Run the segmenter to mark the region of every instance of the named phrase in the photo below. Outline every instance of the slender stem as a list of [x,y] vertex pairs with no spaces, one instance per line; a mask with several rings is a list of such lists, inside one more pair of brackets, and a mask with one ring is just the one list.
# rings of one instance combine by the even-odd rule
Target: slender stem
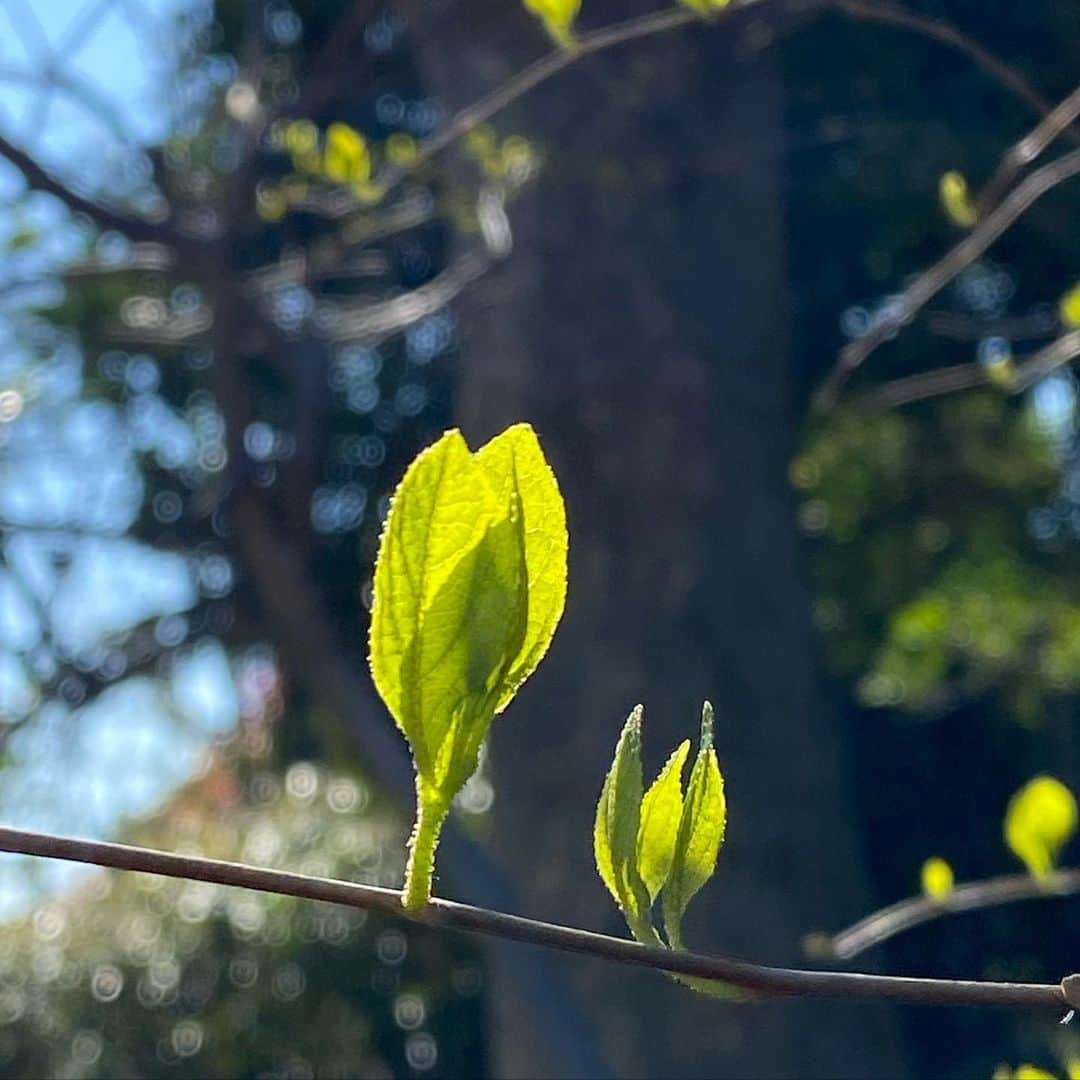
[[1003,156],[997,169],[976,200],[981,216],[994,207],[1023,169],[1030,164],[1041,154],[1063,133],[1074,135],[1072,125],[1080,113],[1080,85],[1058,103],[1036,126],[1010,147]]
[[1035,382],[1080,355],[1080,330],[1073,330],[1064,334],[1017,364],[1011,373],[996,384],[988,367],[978,363],[971,363],[949,366],[885,382],[855,399],[854,404],[865,411],[881,410],[962,390],[987,385],[999,385],[1004,392],[1017,395]]
[[881,318],[872,329],[843,348],[828,376],[815,395],[814,404],[818,409],[828,409],[834,405],[840,392],[850,377],[880,345],[890,338],[928,302],[985,252],[1036,201],[1058,185],[1080,174],[1080,150],[1074,150],[1043,166],[1026,177],[962,240],[933,265],[918,275],[898,297],[892,313]]
[[[877,23],[911,31],[964,54],[1000,85],[1044,118],[1056,111],[1048,100],[1029,83],[1020,71],[1000,58],[975,39],[964,33],[948,22],[910,10],[898,4],[879,0],[824,0],[824,6],[832,8],[858,20]],[[1062,130],[1073,143],[1080,145],[1080,133],[1069,119]]]
[[991,1005],[1064,1011],[1077,1005],[1077,976],[1068,976],[1059,984],[1044,984],[946,980],[768,967],[730,958],[656,948],[575,928],[557,925],[435,898],[417,911],[404,910],[397,891],[204,858],[171,854],[127,845],[82,840],[0,826],[0,850],[191,880],[197,880],[373,910],[402,917],[426,926],[484,934],[558,950],[596,956],[610,961],[717,980],[766,996],[853,997],[945,1005]]
[[401,902],[406,910],[413,913],[421,911],[431,898],[435,855],[441,830],[448,814],[448,805],[426,794],[422,781],[418,780],[417,789],[417,818],[407,846],[409,853],[405,873],[405,879]]
[[850,959],[909,929],[947,915],[1001,906],[1019,901],[1071,896],[1080,893],[1080,868],[1055,872],[1040,880],[1026,874],[1005,875],[957,886],[948,896],[938,899],[919,896],[900,901],[873,913],[833,936],[813,935],[806,943],[806,951],[818,959]]
[[[423,164],[534,88],[586,56],[635,40],[702,22],[704,17],[686,7],[673,7],[620,22],[580,36],[572,49],[557,48],[526,67],[485,97],[456,113],[442,130],[421,143],[413,168]],[[724,15],[761,0],[735,0],[724,11]]]
[[117,230],[134,239],[176,246],[189,243],[187,239],[179,236],[167,223],[134,217],[120,210],[105,206],[79,194],[52,176],[35,158],[0,135],[0,156],[6,159],[22,173],[31,188],[52,194],[64,202],[70,211],[85,214],[100,228]]

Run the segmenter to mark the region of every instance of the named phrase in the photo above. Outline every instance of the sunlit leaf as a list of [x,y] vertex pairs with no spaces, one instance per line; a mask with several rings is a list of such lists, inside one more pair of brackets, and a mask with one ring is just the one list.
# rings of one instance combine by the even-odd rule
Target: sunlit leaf
[[935,856],[925,860],[921,869],[921,885],[924,895],[931,899],[938,900],[944,899],[953,891],[954,883],[954,875],[950,864],[943,858]]
[[1029,781],[1012,797],[1006,811],[1004,829],[1006,844],[1025,864],[1034,877],[1044,877],[1053,870],[1061,850],[1076,831],[1078,816],[1077,802],[1071,791],[1060,781],[1050,776],[1040,775]]
[[632,924],[641,921],[646,914],[642,907],[636,867],[636,846],[643,789],[641,757],[641,730],[643,707],[639,704],[631,711],[618,740],[612,765],[605,779],[598,804],[594,829],[594,855],[598,871],[611,894]]
[[1063,325],[1071,329],[1080,327],[1080,282],[1070,288],[1061,298],[1059,302],[1059,315]]
[[573,24],[580,9],[580,0],[523,0],[524,6],[538,17],[551,37],[560,47],[569,48],[574,45]]
[[691,899],[712,876],[726,829],[726,804],[722,778],[712,740],[713,711],[710,702],[703,706],[700,747],[688,783],[669,878],[662,894],[665,929],[672,944],[677,947],[681,944],[681,919]]
[[690,740],[685,740],[672,754],[656,779],[642,799],[637,844],[637,864],[640,876],[648,891],[650,900],[654,900],[668,880],[683,808],[682,773],[690,748]]
[[495,711],[502,711],[524,681],[536,668],[549,646],[565,605],[568,544],[564,503],[553,472],[546,460],[534,431],[529,424],[517,424],[495,437],[477,452],[476,458],[500,500],[505,502],[515,491],[521,513],[527,571],[527,626],[520,650],[510,667]]
[[362,135],[346,124],[338,122],[329,125],[326,131],[323,161],[323,168],[327,178],[337,183],[348,184],[366,183],[369,179],[371,170],[371,159],[366,141]]
[[369,656],[375,685],[410,744],[418,777],[419,817],[411,839],[406,904],[412,908],[426,901],[437,836],[453,797],[475,769],[479,749],[496,711],[504,707],[546,651],[562,611],[565,592],[567,539],[562,498],[531,427],[517,424],[474,456],[458,431],[450,431],[413,461],[393,496],[376,559]]
[[1057,1080],[1055,1074],[1031,1064],[1024,1063],[1017,1066],[1012,1074],[1013,1080]]
[[[418,456],[410,466],[392,498],[376,559],[370,639],[370,662],[375,685],[409,743],[421,773],[431,773],[438,745],[429,747],[421,712],[424,699],[406,684],[414,677],[418,654],[413,642],[421,630],[424,612],[461,559],[479,545],[499,511],[498,503],[459,431],[452,430]],[[410,668],[403,667],[408,656]]]
[[719,11],[729,6],[732,0],[679,0],[682,5],[702,15],[708,15]]
[[971,198],[968,185],[964,176],[959,171],[949,171],[943,174],[939,182],[939,197],[943,210],[953,223],[963,228],[970,228],[976,223],[978,215]]

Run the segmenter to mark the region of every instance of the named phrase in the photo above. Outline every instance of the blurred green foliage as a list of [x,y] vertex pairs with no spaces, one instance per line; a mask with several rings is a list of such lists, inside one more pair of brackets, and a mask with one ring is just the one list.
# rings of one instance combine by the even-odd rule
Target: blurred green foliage
[[[167,1075],[196,1078],[214,1076],[365,1077],[471,1075],[483,1070],[484,1050],[471,1020],[484,984],[478,956],[460,937],[419,931],[359,910],[146,875],[90,870],[72,891],[38,906],[29,917],[0,926],[0,1068],[6,1076],[71,1077]],[[175,794],[161,812],[122,831],[122,841],[387,886],[401,880],[400,826],[358,778],[299,761],[283,771],[234,747],[232,752],[217,751],[200,777]]]
[[1055,499],[1062,483],[1062,462],[1048,433],[1040,428],[1032,411],[991,392],[969,394],[886,415],[848,410],[819,423],[791,467],[792,480],[804,498],[800,512],[803,529],[815,537],[816,615],[838,669],[857,680],[857,694],[864,703],[933,713],[985,692],[1002,693],[1019,720],[1036,724],[1044,695],[1080,687],[1080,580],[1074,546],[1036,535],[1031,519]]

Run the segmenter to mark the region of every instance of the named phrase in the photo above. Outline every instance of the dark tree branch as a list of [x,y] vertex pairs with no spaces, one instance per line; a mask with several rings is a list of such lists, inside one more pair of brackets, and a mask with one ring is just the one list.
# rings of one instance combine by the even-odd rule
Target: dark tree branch
[[84,214],[101,228],[116,230],[136,240],[172,246],[186,242],[163,223],[134,217],[80,195],[51,175],[29,154],[0,135],[0,155],[22,172],[31,188],[51,194],[63,201],[72,212]]
[[930,979],[768,967],[730,958],[645,946],[632,941],[436,898],[415,915],[404,911],[398,891],[215,860],[167,853],[131,846],[91,841],[0,827],[0,850],[190,880],[196,880],[376,911],[438,929],[461,930],[673,973],[721,981],[760,996],[836,997],[841,996],[893,1000],[920,1004],[1005,1006],[1063,1011],[1078,1007],[1080,975],[1067,976],[1059,985]]
[[[967,56],[996,82],[1026,104],[1038,115],[1046,117],[1053,111],[1053,103],[1037,91],[1018,70],[1001,59],[976,40],[945,21],[911,11],[901,5],[879,0],[823,0],[824,6],[846,14],[856,19],[905,29],[936,41]],[[1073,127],[1071,118],[1063,131],[1072,143],[1080,146],[1080,132]]]
[[956,886],[948,896],[938,899],[919,896],[903,900],[873,913],[836,935],[813,935],[807,939],[805,949],[815,959],[848,960],[912,928],[944,916],[996,907],[1021,901],[1072,896],[1080,892],[1080,868],[1055,872],[1041,880],[1026,874],[1007,875]]
[[1037,158],[1062,134],[1068,134],[1073,142],[1078,141],[1072,128],[1073,123],[1080,114],[1080,85],[1046,114],[1038,125],[1010,147],[976,201],[980,216],[984,216],[998,203],[1023,169]]
[[1017,365],[1012,372],[996,376],[985,366],[977,363],[956,365],[889,381],[855,399],[855,406],[868,410],[881,410],[962,390],[987,385],[998,385],[1003,391],[1013,394],[1020,393],[1038,380],[1080,355],[1080,330],[1068,332]]
[[871,330],[842,348],[831,371],[814,396],[814,406],[819,409],[828,409],[834,405],[843,387],[851,376],[878,347],[895,334],[928,302],[977,259],[1038,199],[1060,184],[1080,174],[1080,150],[1075,150],[1036,170],[1027,177],[966,236],[936,263],[922,273],[899,295],[893,311],[879,319]]

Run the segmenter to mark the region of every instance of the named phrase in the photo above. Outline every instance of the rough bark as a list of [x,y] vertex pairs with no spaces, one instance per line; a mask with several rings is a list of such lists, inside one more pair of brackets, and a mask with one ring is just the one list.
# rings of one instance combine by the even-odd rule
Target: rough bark
[[[755,18],[728,28],[680,33],[582,62],[520,103],[500,126],[538,139],[548,154],[543,176],[511,209],[516,248],[508,264],[460,306],[466,329],[457,412],[473,445],[516,419],[534,423],[563,483],[572,535],[568,610],[549,658],[494,730],[492,751],[497,795],[492,844],[532,915],[614,931],[620,922],[591,864],[591,826],[596,798],[621,722],[634,702],[646,703],[646,766],[653,774],[677,740],[695,733],[702,697],[716,702],[718,750],[729,786],[729,836],[715,881],[693,903],[686,930],[691,945],[766,961],[796,961],[806,931],[842,923],[868,906],[841,732],[820,701],[808,600],[786,471],[794,431],[785,306],[781,87],[766,51],[769,27]],[[617,973],[588,960],[556,962],[619,1076],[890,1076],[902,1072],[894,1015],[887,1008],[858,1004],[789,1002],[734,1006],[700,998],[656,975]],[[495,84],[537,46],[522,15],[501,1],[414,9],[413,28],[431,90],[454,106]],[[502,992],[497,963],[492,1035],[496,1074],[502,1078],[559,1075],[516,995]],[[599,23],[629,14],[628,5],[596,1],[586,11]]]

